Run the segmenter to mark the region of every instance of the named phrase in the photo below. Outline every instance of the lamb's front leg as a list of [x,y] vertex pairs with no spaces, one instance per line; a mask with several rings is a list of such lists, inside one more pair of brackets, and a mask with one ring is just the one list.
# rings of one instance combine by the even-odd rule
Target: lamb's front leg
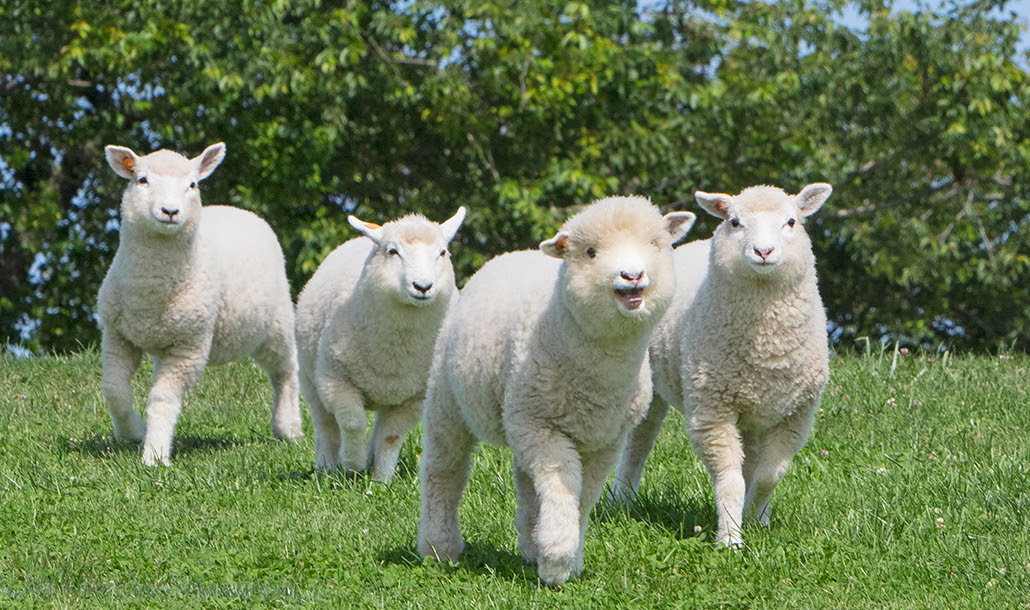
[[322,374],[320,369],[318,382],[320,396],[325,407],[335,418],[341,442],[338,461],[348,472],[363,472],[367,467],[366,438],[367,421],[363,398],[359,390],[346,381]]
[[654,446],[669,408],[669,404],[656,394],[644,419],[631,431],[628,441],[619,461],[609,495],[609,500],[613,502],[626,503],[632,502],[637,495],[647,459]]
[[509,432],[509,442],[517,439],[519,445],[511,444],[516,459],[530,475],[539,501],[539,512],[535,532],[538,572],[540,579],[549,586],[558,586],[567,581],[576,568],[576,558],[580,545],[580,500],[582,488],[582,469],[579,455],[570,439],[564,435],[548,429],[538,421],[523,429],[524,434],[516,438]]
[[196,355],[183,356],[171,355],[155,360],[154,381],[148,397],[146,429],[143,450],[142,463],[152,466],[160,462],[169,467],[175,425],[180,414],[184,397],[200,378],[206,363],[207,349]]
[[468,480],[471,463],[471,455],[475,440],[461,418],[457,405],[446,383],[438,379],[436,384],[431,380],[424,407],[423,428],[423,451],[419,470],[421,501],[421,509],[417,540],[417,551],[420,556],[455,561],[465,545],[459,527],[459,504]]
[[519,467],[517,461],[513,459],[512,467],[517,499],[515,524],[518,536],[518,546],[524,561],[527,565],[536,565],[538,561],[538,550],[536,538],[536,530],[539,518],[540,508],[540,502],[534,484],[533,479],[527,471]]
[[419,396],[410,399],[397,406],[385,408],[377,412],[371,435],[369,446],[369,460],[372,464],[372,475],[374,480],[388,484],[394,474],[401,449],[407,435],[420,419],[422,410],[423,397]]
[[621,438],[619,443],[610,447],[590,453],[586,453],[581,455],[582,471],[582,489],[580,500],[579,545],[573,568],[573,575],[578,575],[582,572],[585,540],[585,534],[591,512],[602,494],[608,474],[612,470],[619,458],[625,443]]
[[140,363],[142,352],[113,330],[105,329],[102,339],[102,389],[113,424],[116,438],[124,440],[143,441],[145,433],[145,425],[133,408],[132,379]]
[[731,547],[739,547],[743,545],[741,529],[745,491],[745,483],[743,475],[743,451],[741,438],[734,422],[722,421],[697,421],[692,418],[689,425],[689,435],[692,446],[711,476],[718,519],[717,545]]
[[765,432],[757,443],[755,454],[746,458],[755,461],[752,474],[747,478],[747,489],[744,505],[744,514],[753,514],[765,528],[769,526],[771,514],[770,501],[775,488],[786,472],[793,457],[806,443],[813,423],[815,406],[800,410],[780,424]]

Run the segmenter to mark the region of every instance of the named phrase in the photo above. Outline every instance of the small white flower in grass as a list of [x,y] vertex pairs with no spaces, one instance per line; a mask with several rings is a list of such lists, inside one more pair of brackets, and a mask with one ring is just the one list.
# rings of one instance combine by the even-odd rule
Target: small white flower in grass
[[939,515],[940,514],[942,513],[941,509],[939,508],[934,508],[934,513]]
[[943,528],[945,527],[945,523],[943,518],[942,517],[938,517],[935,522],[937,527],[939,528]]
[[368,489],[370,490],[366,490],[365,495],[368,497],[372,497],[373,495],[373,494],[372,490]]
[[702,527],[699,525],[695,525],[693,529],[694,533],[696,534],[700,534],[702,531]]
[[885,476],[889,474],[889,471],[885,468],[884,467],[880,467],[877,471],[878,474],[883,475]]
[[897,403],[895,398],[891,397],[885,403],[887,407],[895,407]]
[[821,450],[820,455],[825,458],[829,456],[829,451],[824,449],[825,450]]

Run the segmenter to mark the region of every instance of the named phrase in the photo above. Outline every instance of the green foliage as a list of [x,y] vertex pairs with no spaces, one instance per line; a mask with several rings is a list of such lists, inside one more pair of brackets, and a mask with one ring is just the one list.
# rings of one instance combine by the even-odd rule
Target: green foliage
[[[713,547],[716,522],[708,477],[690,447],[681,415],[669,416],[648,465],[639,500],[630,510],[599,504],[587,530],[584,574],[555,592],[538,584],[535,568],[524,566],[517,551],[509,451],[488,447],[479,448],[461,513],[468,551],[455,566],[419,560],[414,553],[419,502],[417,469],[421,443],[416,429],[402,450],[399,473],[388,487],[364,477],[314,475],[311,426],[299,443],[271,439],[268,418],[271,390],[261,370],[246,361],[210,369],[188,398],[178,428],[173,468],[143,468],[138,444],[114,442],[100,387],[100,363],[96,351],[72,357],[23,359],[0,356],[0,588],[0,605],[14,607],[270,607],[525,607],[992,608],[1023,607],[1030,595],[1030,508],[1026,408],[1030,358],[896,356],[891,352],[833,358],[831,380],[810,443],[797,457],[775,493],[771,528],[746,525],[747,548],[738,553]],[[144,370],[134,385],[137,401],[144,401],[150,376]]]
[[[268,218],[283,243],[294,288],[298,291],[326,253],[353,234],[343,220],[348,212],[379,222],[415,210],[439,220],[466,204],[471,212],[454,250],[460,278],[466,277],[495,252],[535,246],[577,206],[604,195],[641,193],[667,209],[692,209],[695,189],[733,192],[754,183],[773,183],[795,191],[810,181],[831,181],[837,191],[820,217],[811,220],[824,298],[841,338],[893,336],[914,343],[990,348],[1001,342],[1030,345],[1025,289],[1030,277],[1027,180],[1030,163],[1027,60],[1016,51],[1023,29],[1001,1],[956,5],[942,14],[892,12],[890,2],[841,0],[609,2],[328,1],[276,2],[34,2],[15,0],[0,5],[0,225],[0,293],[0,337],[16,341],[15,322],[39,320],[28,346],[62,352],[97,339],[91,314],[97,288],[116,246],[117,203],[122,182],[104,166],[101,147],[115,142],[143,153],[163,146],[195,154],[214,141],[227,142],[227,161],[204,186],[204,200],[243,206]],[[860,32],[837,24],[844,9],[859,11],[869,26]],[[694,235],[706,237],[714,223],[705,218]]]

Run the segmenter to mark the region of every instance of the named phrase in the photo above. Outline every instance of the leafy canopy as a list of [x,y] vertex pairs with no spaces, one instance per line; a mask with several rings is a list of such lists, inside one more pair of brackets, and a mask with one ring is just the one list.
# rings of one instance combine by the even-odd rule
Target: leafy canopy
[[[380,221],[415,211],[443,220],[464,204],[472,211],[453,250],[460,277],[466,277],[495,252],[535,246],[576,207],[607,194],[644,193],[665,209],[692,209],[694,190],[734,192],[760,182],[796,191],[811,181],[830,181],[836,194],[809,226],[817,251],[821,288],[837,339],[892,337],[916,344],[986,348],[1028,337],[1030,153],[1027,60],[1017,49],[1024,30],[1003,0],[950,6],[939,13],[894,11],[890,2],[841,0],[608,2],[337,1],[91,2],[9,0],[0,10],[0,339],[61,352],[96,340],[95,293],[117,246],[118,201],[123,184],[103,163],[104,144],[126,145],[141,153],[164,147],[195,155],[211,142],[227,142],[227,161],[204,185],[204,201],[248,208],[268,219],[283,243],[295,291],[330,250],[352,236],[345,214]],[[840,26],[844,10],[858,12],[866,28]],[[695,238],[709,235],[714,219],[694,229]]]

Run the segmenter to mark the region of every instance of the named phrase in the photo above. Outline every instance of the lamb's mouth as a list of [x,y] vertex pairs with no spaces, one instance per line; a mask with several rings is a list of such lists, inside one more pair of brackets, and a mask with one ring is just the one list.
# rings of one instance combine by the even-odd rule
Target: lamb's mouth
[[615,291],[617,298],[624,308],[630,311],[634,311],[640,308],[644,302],[643,288],[639,287],[631,287],[629,288],[616,288]]
[[435,299],[436,295],[434,294],[427,294],[408,292],[409,299],[411,304],[417,306],[422,306],[427,305]]

